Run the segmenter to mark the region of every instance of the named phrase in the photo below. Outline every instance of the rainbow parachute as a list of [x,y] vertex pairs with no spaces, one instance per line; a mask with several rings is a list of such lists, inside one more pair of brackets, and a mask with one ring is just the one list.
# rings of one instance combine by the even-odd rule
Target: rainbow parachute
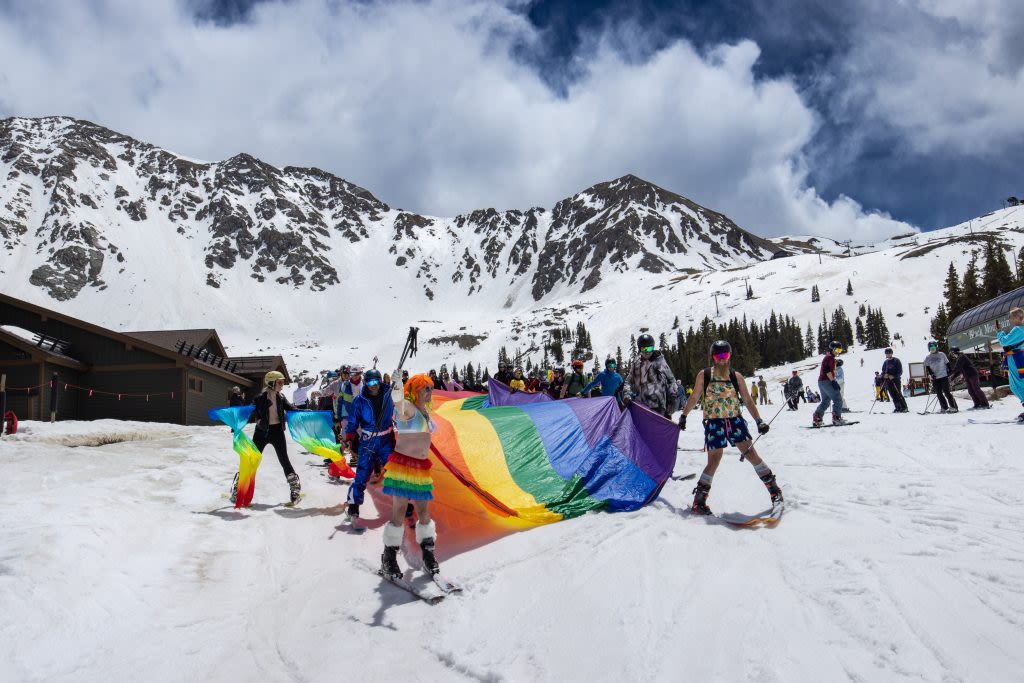
[[235,508],[248,507],[251,503],[254,492],[256,471],[261,463],[262,455],[255,445],[242,430],[247,423],[255,406],[248,406],[228,407],[209,410],[208,415],[211,420],[217,420],[227,424],[233,431],[233,448],[240,458],[238,487]]
[[286,418],[289,431],[292,438],[310,453],[330,459],[345,478],[354,479],[355,475],[342,455],[340,445],[337,443],[332,424],[333,417],[331,411],[304,411],[300,412],[288,412]]

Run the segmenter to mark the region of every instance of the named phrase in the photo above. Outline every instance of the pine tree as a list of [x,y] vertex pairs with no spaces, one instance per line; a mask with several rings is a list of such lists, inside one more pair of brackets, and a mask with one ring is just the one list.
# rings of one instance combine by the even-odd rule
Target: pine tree
[[848,279],[846,294],[852,296],[853,294],[852,282]]
[[984,295],[978,280],[977,252],[974,252],[964,275],[962,293],[962,301],[963,311],[971,309],[984,301]]
[[746,294],[746,299],[749,300],[754,298],[754,294],[752,289],[750,285],[748,283]]
[[813,355],[815,349],[813,332],[810,324],[808,321],[804,339],[803,349],[806,357]]
[[932,338],[941,343],[945,341],[950,321],[946,309],[945,305],[940,303],[936,314],[930,323],[930,331]]
[[945,307],[948,315],[951,319],[956,317],[966,309],[963,306],[963,294],[960,283],[960,279],[953,262],[950,262],[944,287]]
[[817,285],[813,285],[811,292],[811,302],[820,302],[820,297],[819,291]]
[[866,315],[866,309],[865,304],[861,303],[859,307],[858,312],[858,317],[862,317]]
[[673,331],[674,330],[679,329],[680,325],[680,323],[678,315],[674,317],[674,320],[672,326]]
[[985,261],[982,273],[982,290],[985,301],[1012,290],[1015,279],[1011,271],[1002,248],[994,239],[990,239],[986,242],[985,253]]
[[858,344],[865,344],[865,331],[864,326],[860,317],[855,319],[855,337]]
[[1022,247],[1018,255],[1017,266],[1017,287],[1024,287],[1024,247]]

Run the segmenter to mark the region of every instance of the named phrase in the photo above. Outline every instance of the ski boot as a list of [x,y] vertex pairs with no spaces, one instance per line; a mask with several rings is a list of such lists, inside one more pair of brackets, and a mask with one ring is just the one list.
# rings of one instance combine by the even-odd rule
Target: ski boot
[[231,488],[230,495],[230,499],[231,503],[235,503],[237,500],[238,489],[239,473],[235,473],[233,481]]
[[421,548],[424,569],[428,574],[433,575],[438,574],[440,570],[439,565],[434,553],[436,538],[436,524],[431,520],[428,524],[416,524],[416,539]]
[[359,504],[353,503],[349,503],[346,512],[347,515],[350,520],[358,519],[359,515]]
[[359,460],[358,450],[352,449],[349,456],[348,461],[349,466],[353,469],[357,469]]
[[847,424],[846,420],[842,418],[841,414],[836,416],[835,413],[832,417],[832,426],[839,426]]
[[385,546],[381,559],[382,565],[379,573],[386,578],[393,579],[402,579],[403,573],[398,564],[397,560],[398,546]]
[[781,490],[777,484],[775,475],[769,470],[767,474],[760,476],[761,481],[764,483],[770,495],[773,506],[782,502],[783,502],[783,495]]
[[823,420],[822,416],[821,416],[816,413],[814,413],[812,417],[812,427],[818,428],[823,426]]
[[703,515],[709,515],[714,514],[706,504],[707,498],[710,492],[710,486],[699,482],[692,491],[695,495],[691,508],[692,513]]
[[299,500],[301,492],[301,485],[297,473],[292,473],[286,476],[290,489],[290,500],[292,504],[296,503]]

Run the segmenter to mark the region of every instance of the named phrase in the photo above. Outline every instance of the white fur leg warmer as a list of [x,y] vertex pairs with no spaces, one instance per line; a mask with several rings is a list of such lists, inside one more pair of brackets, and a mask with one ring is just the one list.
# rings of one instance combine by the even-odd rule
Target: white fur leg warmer
[[436,539],[436,525],[432,519],[428,524],[416,523],[416,542],[419,544],[428,539]]
[[389,522],[384,527],[383,537],[385,546],[394,547],[400,546],[404,535],[404,526],[396,526]]

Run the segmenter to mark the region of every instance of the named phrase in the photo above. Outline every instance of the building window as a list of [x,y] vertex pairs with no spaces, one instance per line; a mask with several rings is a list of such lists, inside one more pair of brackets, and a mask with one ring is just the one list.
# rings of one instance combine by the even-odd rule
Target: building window
[[196,393],[203,394],[203,379],[190,375],[188,378],[188,387],[189,391]]

